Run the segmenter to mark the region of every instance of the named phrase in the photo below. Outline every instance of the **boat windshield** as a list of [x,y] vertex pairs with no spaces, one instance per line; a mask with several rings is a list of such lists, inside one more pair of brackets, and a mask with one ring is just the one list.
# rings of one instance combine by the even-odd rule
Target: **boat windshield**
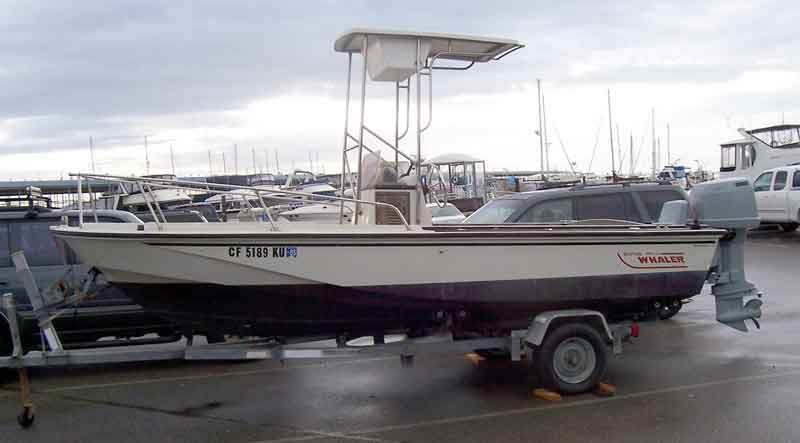
[[771,147],[776,148],[780,148],[797,147],[800,143],[800,125],[782,125],[759,129],[749,131],[751,135]]
[[525,204],[525,200],[517,199],[497,199],[491,201],[477,210],[464,221],[464,223],[477,224],[503,224],[516,211]]

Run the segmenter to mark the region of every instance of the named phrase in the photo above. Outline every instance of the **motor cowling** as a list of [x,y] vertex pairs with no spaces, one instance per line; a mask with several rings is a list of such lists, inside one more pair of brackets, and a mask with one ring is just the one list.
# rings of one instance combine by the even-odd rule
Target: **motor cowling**
[[714,261],[715,270],[709,278],[716,301],[716,320],[740,331],[748,331],[745,320],[751,320],[758,327],[757,319],[761,317],[761,294],[754,285],[746,280],[744,262],[744,253],[747,229],[756,227],[760,225],[753,188],[747,179],[724,179],[697,184],[690,193],[690,218],[692,224],[709,226],[728,230],[729,234],[722,237],[719,241]]

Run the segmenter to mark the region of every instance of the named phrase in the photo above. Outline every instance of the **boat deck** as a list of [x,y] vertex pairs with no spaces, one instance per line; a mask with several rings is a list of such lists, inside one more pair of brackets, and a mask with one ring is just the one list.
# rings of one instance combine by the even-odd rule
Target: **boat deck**
[[535,385],[524,365],[503,361],[474,363],[462,356],[447,354],[419,357],[414,368],[402,368],[395,357],[326,362],[306,361],[229,364],[168,363],[65,370],[35,370],[33,385],[38,411],[35,425],[27,431],[19,430],[14,418],[18,411],[14,382],[5,383],[0,390],[0,441],[40,441],[125,442],[129,441],[332,442],[369,441],[504,442],[508,441],[613,442],[670,441],[795,441],[800,439],[796,412],[800,399],[800,305],[793,276],[800,254],[800,234],[755,233],[747,246],[748,276],[764,290],[767,302],[761,330],[743,335],[714,321],[713,298],[700,296],[672,320],[642,324],[642,337],[626,347],[626,354],[611,359],[606,380],[617,385],[617,396],[609,398],[581,395],[550,403],[533,397],[529,389]]
[[[671,226],[611,220],[599,220],[576,223],[554,224],[505,224],[495,225],[461,224],[425,226],[411,225],[407,228],[402,225],[353,225],[347,224],[279,221],[274,222],[274,228],[267,222],[200,223],[168,223],[159,225],[149,222],[139,225],[131,223],[85,223],[82,227],[72,226],[58,226],[50,228],[63,235],[90,236],[97,234],[131,237],[154,236],[239,235],[260,235],[278,237],[283,235],[324,237],[350,235],[354,236],[435,237],[467,237],[484,234],[495,236],[537,236],[542,237],[565,236],[601,236],[605,235],[644,236],[721,236],[727,231],[709,227],[696,227],[681,225]],[[91,221],[92,211],[84,211],[84,220]]]

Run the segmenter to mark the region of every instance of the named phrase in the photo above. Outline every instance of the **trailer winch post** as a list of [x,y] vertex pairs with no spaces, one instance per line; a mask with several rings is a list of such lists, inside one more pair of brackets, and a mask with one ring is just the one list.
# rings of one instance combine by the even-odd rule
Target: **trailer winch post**
[[24,428],[28,428],[33,424],[34,418],[34,405],[31,398],[29,381],[27,369],[23,364],[22,359],[23,351],[19,326],[17,319],[16,306],[12,293],[7,293],[2,295],[2,305],[3,311],[7,319],[13,345],[12,359],[16,360],[20,391],[20,396],[22,407],[22,411],[17,417],[20,425]]

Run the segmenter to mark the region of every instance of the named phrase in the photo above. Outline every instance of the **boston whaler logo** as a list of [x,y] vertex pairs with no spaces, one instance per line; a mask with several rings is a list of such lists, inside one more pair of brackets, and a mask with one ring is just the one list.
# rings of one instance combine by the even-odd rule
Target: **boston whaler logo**
[[681,252],[668,253],[656,252],[618,252],[617,257],[627,266],[636,269],[655,269],[678,268],[688,268],[685,258],[685,254]]
[[227,252],[230,257],[241,258],[296,258],[298,255],[298,248],[293,246],[282,246],[278,247],[262,246],[227,246]]

